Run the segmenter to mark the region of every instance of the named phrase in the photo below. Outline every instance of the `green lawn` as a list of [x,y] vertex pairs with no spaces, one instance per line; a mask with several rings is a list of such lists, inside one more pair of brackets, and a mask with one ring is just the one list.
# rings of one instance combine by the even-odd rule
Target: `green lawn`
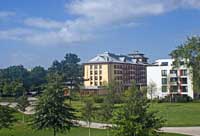
[[166,126],[200,126],[200,103],[158,103],[160,104],[156,103],[151,107],[151,109],[159,111],[159,115],[163,117],[167,120],[166,122]]
[[[163,117],[166,121],[165,126],[200,126],[200,103],[153,103],[151,107],[150,106],[150,110],[155,110],[159,112],[158,115]],[[79,101],[73,101],[72,104],[73,107],[77,109],[77,111],[80,111],[76,114],[79,116],[81,116],[80,110],[83,105],[83,103]],[[98,118],[95,119],[96,122],[100,122],[99,117],[98,115]],[[101,105],[99,104],[94,104],[98,107]],[[116,107],[119,107],[119,105],[116,105]]]
[[[6,129],[0,130],[0,136],[53,136],[53,135],[52,131],[48,130],[44,131],[36,131],[32,129],[30,128],[32,127],[28,127],[25,125],[17,125],[12,129]],[[69,133],[65,133],[63,134],[59,133],[58,136],[88,136],[88,129],[86,128],[73,128]],[[107,131],[105,130],[91,129],[91,136],[107,136]],[[185,135],[173,134],[163,134],[160,136],[183,136]],[[112,136],[111,134],[110,136]]]

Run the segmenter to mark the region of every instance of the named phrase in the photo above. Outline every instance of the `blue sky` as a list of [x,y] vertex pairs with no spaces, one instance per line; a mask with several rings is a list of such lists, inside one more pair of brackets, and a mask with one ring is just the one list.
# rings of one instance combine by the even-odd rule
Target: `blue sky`
[[177,46],[184,42],[188,36],[199,35],[200,31],[200,0],[136,0],[1,0],[0,5],[0,69],[12,65],[17,65],[21,64],[28,68],[31,68],[38,65],[49,67],[54,59],[61,60],[67,52],[76,53],[82,60],[84,62],[99,53],[106,51],[122,54],[127,54],[137,50],[143,52],[152,61],[159,58],[168,58],[168,54]]

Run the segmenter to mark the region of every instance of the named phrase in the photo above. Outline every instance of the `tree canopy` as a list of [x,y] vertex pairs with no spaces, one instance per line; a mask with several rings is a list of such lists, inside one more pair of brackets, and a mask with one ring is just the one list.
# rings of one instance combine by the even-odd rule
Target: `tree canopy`
[[0,129],[5,128],[10,128],[16,120],[13,114],[14,114],[14,110],[6,106],[0,106]]
[[114,114],[113,124],[117,124],[113,126],[115,127],[114,128],[115,136],[152,136],[157,134],[157,131],[162,125],[163,120],[162,119],[157,117],[156,114],[156,112],[149,111],[149,102],[146,97],[146,92],[144,92],[136,87],[134,83],[126,93],[126,95],[127,95],[125,104]]
[[[78,63],[80,62],[80,58],[75,54],[69,53],[67,53],[64,58],[64,59],[59,62],[58,60],[54,61],[52,65],[48,70],[48,77],[53,77],[51,76],[56,74],[60,76],[58,77],[61,77],[63,84],[65,84],[65,88],[66,86],[69,90],[70,99],[73,94],[73,91],[71,90],[79,90],[79,87],[82,82],[83,73],[82,68],[82,66]],[[51,78],[47,78],[50,80],[51,80]]]
[[199,85],[200,77],[200,38],[199,36],[195,36],[195,37],[188,38],[186,42],[183,44],[179,46],[174,50],[170,53],[171,57],[175,59],[174,64],[175,67],[179,67],[183,64],[182,62],[183,60],[186,64],[188,68],[192,68],[191,73],[192,71],[193,79],[193,87],[195,92],[200,92],[200,83]]
[[12,96],[17,97],[21,96],[25,93],[32,91],[35,91],[40,92],[44,90],[46,83],[47,85],[47,80],[51,80],[52,76],[57,74],[62,80],[63,84],[72,90],[73,89],[79,89],[79,85],[81,84],[82,80],[82,66],[78,63],[80,62],[80,58],[75,54],[69,53],[67,53],[62,61],[54,61],[51,67],[47,70],[41,66],[37,66],[29,70],[25,68],[21,65],[17,66],[11,66],[7,68],[1,69],[0,70],[0,96]]
[[64,96],[64,92],[61,85],[59,80],[54,81],[56,82],[52,82],[48,84],[46,89],[45,91],[39,99],[39,101],[37,104],[36,109],[35,107],[36,112],[32,123],[34,127],[38,130],[45,129],[53,129],[54,135],[55,136],[56,136],[57,132],[64,132],[68,130],[74,125],[73,120],[75,119],[74,112],[75,112],[73,108],[72,108],[68,105],[64,103],[65,99]]

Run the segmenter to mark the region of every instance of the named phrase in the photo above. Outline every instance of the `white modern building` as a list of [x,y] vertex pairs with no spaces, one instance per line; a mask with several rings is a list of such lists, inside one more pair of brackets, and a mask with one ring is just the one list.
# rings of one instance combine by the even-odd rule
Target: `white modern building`
[[[192,98],[194,97],[193,90],[192,80],[192,76],[191,69],[187,68],[183,60],[181,63],[179,68],[174,68],[173,63],[173,59],[158,59],[160,60],[156,60],[154,64],[147,67],[147,85],[151,90],[147,94],[148,98],[163,98],[168,95],[176,95],[174,94],[186,95],[190,96]],[[153,86],[152,87],[152,88],[149,87]]]

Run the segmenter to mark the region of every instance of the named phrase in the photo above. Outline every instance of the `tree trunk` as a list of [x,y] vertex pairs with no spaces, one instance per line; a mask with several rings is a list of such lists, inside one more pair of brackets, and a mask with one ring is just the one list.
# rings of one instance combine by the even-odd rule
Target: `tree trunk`
[[107,130],[107,136],[109,136],[109,127]]
[[91,134],[90,123],[89,124],[89,136],[91,136]]
[[25,117],[23,112],[22,115],[23,113],[22,118],[22,122],[25,123]]
[[55,136],[56,136],[56,129],[54,127],[53,129],[54,133],[53,131],[54,135]]

